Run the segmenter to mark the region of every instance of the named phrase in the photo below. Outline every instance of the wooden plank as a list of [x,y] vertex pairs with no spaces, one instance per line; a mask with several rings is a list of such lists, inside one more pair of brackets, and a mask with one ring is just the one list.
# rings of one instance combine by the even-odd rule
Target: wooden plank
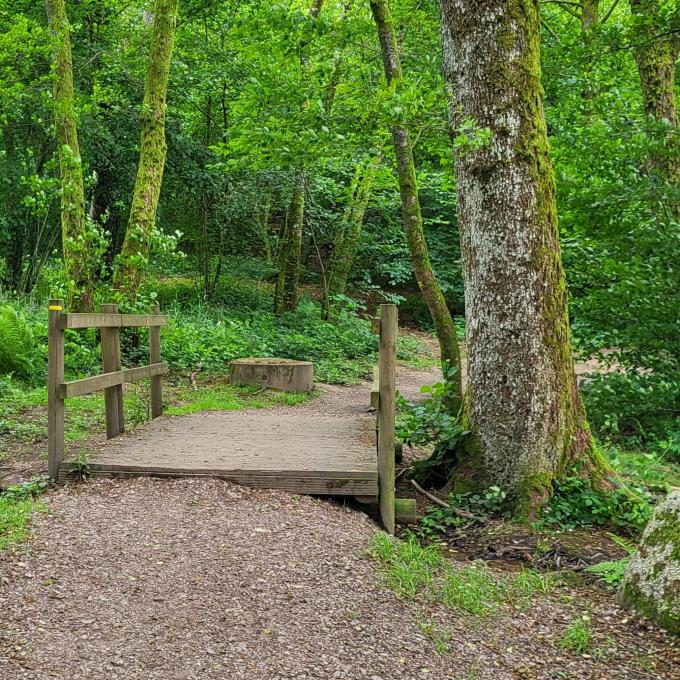
[[[119,388],[122,392],[122,384],[118,384],[104,388],[104,397],[106,428],[107,440],[119,435],[121,422],[119,410]],[[119,338],[119,329],[112,327],[101,327],[101,336],[102,367],[104,374],[119,372],[121,368],[117,363],[116,351],[117,337]],[[103,314],[118,314],[118,304],[101,304],[100,309]]]
[[380,331],[380,318],[378,317],[371,317],[370,321],[371,323],[371,332],[376,335],[379,335]]
[[60,299],[50,299],[48,305],[48,469],[50,478],[56,481],[59,477],[59,470],[64,454],[64,402],[59,393],[59,388],[64,379],[64,333],[60,325],[60,317],[63,312],[64,301]]
[[371,389],[370,398],[370,407],[377,410],[379,407],[380,400],[379,393],[379,366],[375,365],[373,369],[373,381]]
[[[160,374],[151,378],[151,417],[156,418],[162,415],[162,387]],[[161,351],[160,330],[160,326],[154,326],[149,328],[150,365],[161,363]],[[158,316],[161,308],[157,305],[153,305],[150,310],[151,315]]]
[[[111,465],[105,466],[95,463],[89,463],[89,469],[92,476],[107,477],[129,477],[138,476],[168,478],[196,477],[201,478],[217,478],[248,486],[282,490],[294,493],[325,495],[353,496],[357,495],[376,496],[378,491],[377,479],[349,478],[323,478],[302,473],[286,474],[279,472],[269,475],[246,471],[235,471],[215,469],[194,470],[174,469],[161,467],[128,465],[115,466]],[[74,474],[69,463],[65,461],[61,467],[61,473],[65,475]]]
[[123,370],[125,383],[132,382],[156,376],[160,376],[168,372],[168,365],[166,361],[145,366],[128,369]]
[[122,384],[124,381],[124,371],[115,371],[79,380],[62,383],[59,387],[59,396],[63,399],[80,396]]
[[144,315],[122,314],[100,313],[71,313],[64,314],[60,317],[62,328],[67,329],[78,329],[96,327],[150,327],[167,325],[167,317],[163,315]]
[[396,304],[382,304],[381,308],[379,374],[378,444],[379,501],[381,518],[385,529],[390,533],[394,533],[395,527],[395,394],[396,348],[398,319]]
[[87,378],[60,384],[58,392],[62,399],[80,396],[111,387],[167,373],[168,369],[168,363],[162,362],[157,364],[111,372]]

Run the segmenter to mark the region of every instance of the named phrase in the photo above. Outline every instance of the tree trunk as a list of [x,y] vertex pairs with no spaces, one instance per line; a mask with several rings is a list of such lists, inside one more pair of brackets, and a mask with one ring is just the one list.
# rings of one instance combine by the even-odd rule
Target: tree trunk
[[70,30],[66,11],[65,0],[46,0],[47,15],[51,33],[53,57],[53,95],[56,139],[58,150],[61,184],[61,213],[62,247],[66,272],[71,284],[69,292],[73,299],[70,303],[85,311],[90,311],[92,307],[93,279],[86,221],[82,164],[78,141],[74,94],[72,56],[70,40]]
[[344,294],[348,277],[353,265],[355,255],[362,229],[366,209],[369,201],[376,172],[382,160],[382,152],[370,159],[359,163],[356,169],[351,186],[349,200],[343,215],[341,230],[337,238],[335,245],[329,273],[329,295]]
[[300,272],[306,183],[306,175],[304,169],[300,168],[295,171],[294,184],[289,216],[283,235],[283,242],[280,247],[279,260],[279,276],[276,287],[274,313],[279,314],[297,309],[298,303],[298,293]]
[[[279,272],[275,293],[274,310],[275,314],[280,314],[286,311],[294,311],[298,305],[299,293],[298,289],[302,256],[302,238],[304,215],[306,177],[304,165],[302,163],[295,171],[293,193],[291,204],[291,219],[283,234],[283,241],[280,245]],[[300,62],[303,80],[307,78],[310,66],[310,62],[308,53],[309,39],[304,39],[299,45]],[[308,14],[310,18],[316,19],[319,15],[323,5],[323,0],[313,0]],[[303,108],[308,107],[308,102],[304,102]]]
[[581,0],[581,22],[582,30],[586,33],[596,28],[599,22],[599,10],[600,0]]
[[[662,15],[659,0],[629,0],[633,17],[633,52],[639,75],[645,113],[658,122],[665,122],[669,127],[665,152],[650,159],[651,166],[665,174],[670,182],[677,182],[680,178],[680,157],[677,146],[678,113],[675,86],[675,67],[680,47],[680,37],[670,32],[670,27]],[[680,218],[680,205],[674,205],[674,213]]]
[[122,291],[129,300],[134,301],[147,265],[164,170],[166,151],[165,130],[166,98],[177,16],[178,0],[156,0],[153,22],[153,32],[141,114],[141,136],[139,165],[133,193],[130,215],[124,242],[114,276],[114,287]]
[[[402,207],[402,217],[413,270],[422,295],[426,302],[435,327],[441,351],[442,364],[457,370],[454,377],[456,392],[452,409],[457,409],[462,398],[462,384],[460,366],[460,353],[454,323],[432,269],[424,233],[414,160],[408,132],[404,125],[398,122],[393,124],[391,129],[394,149],[397,160],[397,169]],[[386,0],[371,0],[370,4],[373,17],[377,28],[387,83],[397,92],[403,87],[403,77],[394,27]]]
[[553,176],[549,155],[540,76],[538,3],[534,0],[490,0],[481,10],[476,0],[441,0],[445,77],[451,94],[450,113],[454,127],[470,120],[493,133],[489,144],[456,153],[458,219],[461,238],[466,307],[469,386],[464,407],[464,428],[469,431],[458,452],[453,480],[460,488],[484,488],[495,484],[504,490],[519,516],[534,517],[550,493],[552,481],[577,466],[582,474],[603,477],[606,465],[597,453],[578,393],[571,346],[566,287],[559,246]]

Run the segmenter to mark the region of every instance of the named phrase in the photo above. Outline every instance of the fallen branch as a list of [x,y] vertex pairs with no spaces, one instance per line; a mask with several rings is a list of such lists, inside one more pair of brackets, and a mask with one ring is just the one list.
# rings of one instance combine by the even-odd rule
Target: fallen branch
[[415,480],[411,479],[411,483],[418,493],[423,495],[437,505],[441,507],[449,510],[454,514],[462,518],[478,520],[479,518],[473,514],[453,506],[422,488]]

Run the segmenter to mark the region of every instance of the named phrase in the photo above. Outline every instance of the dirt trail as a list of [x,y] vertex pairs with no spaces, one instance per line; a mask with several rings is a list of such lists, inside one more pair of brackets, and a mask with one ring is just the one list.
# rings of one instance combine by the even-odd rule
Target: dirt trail
[[[63,680],[177,680],[181,679],[314,680],[424,680],[596,678],[672,678],[671,650],[663,635],[620,610],[607,595],[590,599],[594,648],[607,649],[607,654],[579,656],[561,650],[559,640],[574,617],[581,616],[586,606],[578,592],[565,588],[550,596],[537,596],[529,608],[509,604],[493,619],[479,620],[424,601],[405,601],[394,596],[366,551],[379,527],[363,513],[334,501],[239,487],[220,480],[103,480],[57,488],[45,497],[50,512],[36,517],[32,540],[0,556],[0,680],[57,678]],[[322,386],[322,396],[299,408],[314,414],[365,412],[368,398],[365,385],[353,387]],[[436,372],[399,370],[399,388],[413,398],[422,384],[436,380]],[[449,654],[439,654],[423,623],[432,623],[449,638]],[[614,630],[617,636],[613,645],[607,642]]]

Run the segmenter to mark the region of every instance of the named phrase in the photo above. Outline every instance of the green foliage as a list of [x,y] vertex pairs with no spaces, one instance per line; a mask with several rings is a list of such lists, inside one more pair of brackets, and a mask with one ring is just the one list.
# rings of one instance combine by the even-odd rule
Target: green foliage
[[50,478],[44,475],[35,477],[25,482],[11,485],[0,491],[0,497],[13,500],[25,500],[40,495],[49,489],[51,485]]
[[613,589],[617,588],[622,581],[630,558],[623,558],[618,560],[603,561],[587,567],[585,571],[603,581],[608,586]]
[[554,484],[554,493],[542,514],[540,524],[567,530],[582,526],[605,526],[631,532],[641,531],[651,515],[651,507],[646,494],[642,489],[632,490],[623,486],[605,491],[594,488],[591,480],[580,477],[568,477]]
[[[477,520],[483,521],[495,515],[509,517],[503,510],[506,494],[499,487],[493,486],[480,493],[471,492],[461,493],[450,493],[447,499],[448,504],[452,507],[472,513]],[[460,526],[471,520],[460,517],[450,508],[445,508],[440,506],[430,505],[427,509],[425,514],[419,520],[419,531],[429,538],[433,538],[439,533],[444,533],[448,528]]]
[[36,372],[34,346],[34,337],[31,329],[25,318],[16,311],[11,305],[0,305],[0,374],[13,374],[20,378],[31,378]]
[[502,586],[485,565],[480,563],[458,570],[451,570],[445,575],[441,593],[442,602],[448,608],[465,612],[475,616],[486,616],[495,612],[500,604],[506,597]]
[[587,652],[589,648],[591,640],[591,626],[589,616],[584,616],[574,619],[566,630],[559,642],[561,648],[570,651],[580,654]]

